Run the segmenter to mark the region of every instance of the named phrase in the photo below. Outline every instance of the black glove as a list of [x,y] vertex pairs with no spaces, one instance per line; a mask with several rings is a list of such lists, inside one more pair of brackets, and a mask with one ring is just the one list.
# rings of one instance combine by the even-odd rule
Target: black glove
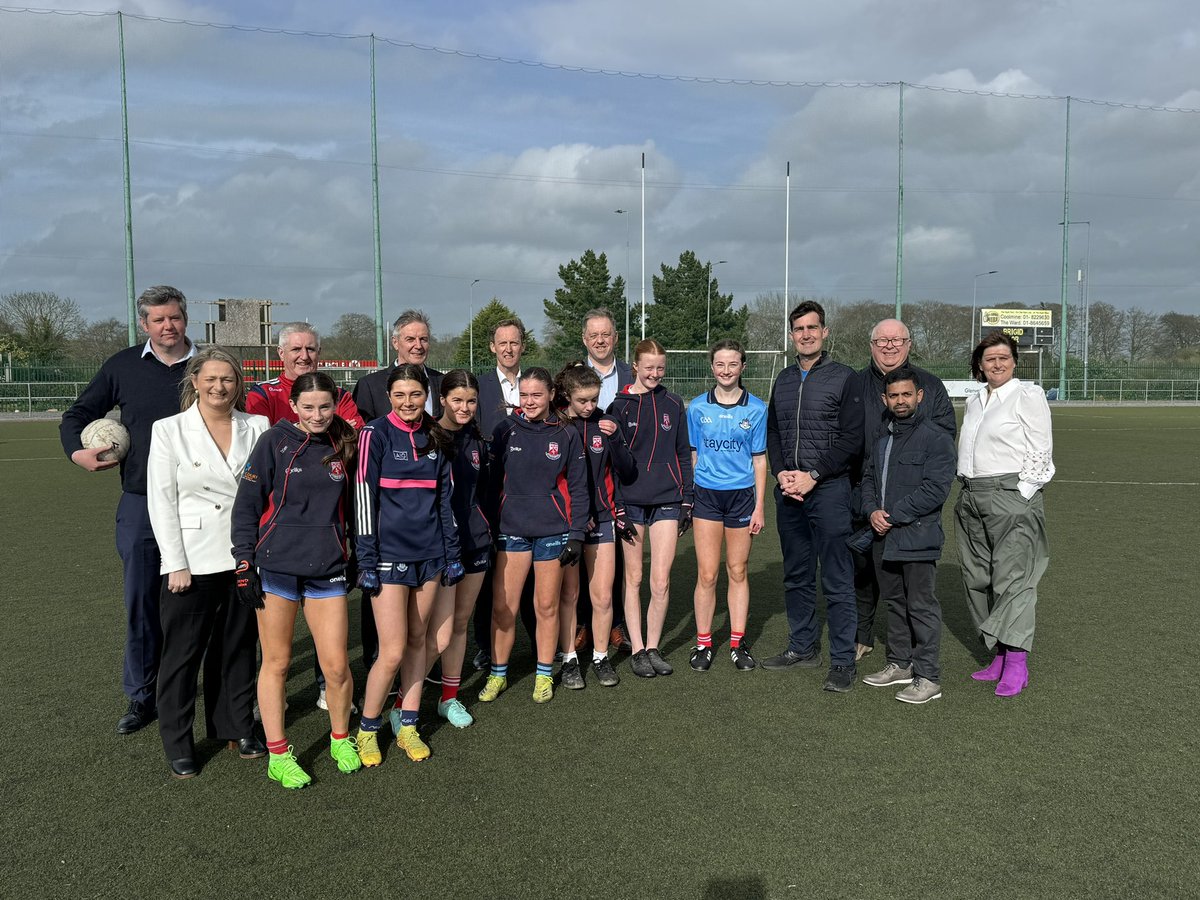
[[637,534],[636,527],[631,524],[626,517],[626,511],[622,508],[614,511],[614,531],[617,537],[631,545],[636,544]]
[[868,525],[845,539],[847,546],[851,549],[861,554],[866,554],[870,552],[875,539],[876,535],[872,527]]
[[453,586],[462,581],[465,576],[465,570],[461,560],[455,559],[447,565],[442,574],[440,579],[443,586],[449,587]]
[[692,525],[692,520],[693,504],[685,502],[681,504],[681,511],[678,529],[679,536],[681,536],[691,529]]
[[561,566],[565,567],[576,565],[581,558],[583,543],[581,540],[571,539],[566,544],[560,554],[559,559]]
[[380,579],[377,571],[373,569],[366,569],[360,571],[357,578],[357,585],[363,592],[366,596],[373,596],[379,593],[380,589]]
[[235,570],[235,585],[239,601],[251,608],[258,609],[265,608],[261,578],[253,563],[247,558],[237,559]]

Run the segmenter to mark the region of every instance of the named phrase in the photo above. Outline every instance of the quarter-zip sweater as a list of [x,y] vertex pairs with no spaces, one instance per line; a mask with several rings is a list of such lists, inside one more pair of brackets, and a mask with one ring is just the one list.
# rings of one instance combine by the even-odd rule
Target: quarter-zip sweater
[[597,410],[590,419],[576,418],[567,420],[579,431],[588,463],[589,518],[597,525],[613,521],[615,511],[622,507],[622,490],[619,485],[623,482],[632,482],[637,476],[636,464],[626,446],[620,429],[610,435],[604,433],[598,426],[603,419],[616,422],[611,417],[603,416]]
[[776,379],[768,406],[767,429],[767,452],[770,471],[776,478],[782,470],[817,471],[820,481],[846,474],[863,450],[863,420],[861,396],[855,371],[846,365],[832,361],[824,351],[804,376],[798,362],[785,368]]
[[442,558],[449,562],[460,559],[458,530],[451,504],[451,462],[433,447],[425,422],[407,423],[393,412],[364,426],[359,439],[359,454],[356,470],[356,548],[360,569],[375,569],[381,563],[409,563]]
[[242,472],[232,515],[232,538],[234,559],[249,558],[259,567],[277,573],[305,577],[330,578],[342,574],[349,557],[347,535],[348,475],[340,459],[325,460],[334,452],[326,434],[309,434],[290,422],[279,422],[260,436]]
[[566,533],[571,540],[583,540],[589,511],[586,461],[579,432],[553,413],[546,420],[530,422],[517,410],[504,419],[495,429],[490,446],[490,509],[494,510],[500,533],[527,538],[547,537]]
[[693,479],[690,442],[684,404],[679,396],[667,390],[660,384],[649,392],[633,393],[630,386],[617,395],[607,412],[615,419],[636,464],[637,476],[633,482],[622,487],[622,496],[626,503],[647,506],[693,502]]

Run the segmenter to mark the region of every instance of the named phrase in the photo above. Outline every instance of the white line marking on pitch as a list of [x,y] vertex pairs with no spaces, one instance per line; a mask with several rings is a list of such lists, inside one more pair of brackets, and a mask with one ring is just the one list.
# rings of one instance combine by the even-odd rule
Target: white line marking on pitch
[[1159,482],[1083,480],[1056,479],[1052,481],[1069,484],[1119,485],[1154,486],[1200,486],[1200,482]]

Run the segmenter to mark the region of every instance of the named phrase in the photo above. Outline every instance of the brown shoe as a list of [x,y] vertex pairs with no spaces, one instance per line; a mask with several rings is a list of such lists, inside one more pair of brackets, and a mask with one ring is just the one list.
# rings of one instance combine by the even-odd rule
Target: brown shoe
[[861,660],[866,656],[873,652],[873,645],[869,645],[858,643],[855,644],[855,658],[856,662]]
[[582,650],[586,645],[588,640],[589,630],[587,626],[579,626],[575,637],[574,646],[575,651],[578,652]]

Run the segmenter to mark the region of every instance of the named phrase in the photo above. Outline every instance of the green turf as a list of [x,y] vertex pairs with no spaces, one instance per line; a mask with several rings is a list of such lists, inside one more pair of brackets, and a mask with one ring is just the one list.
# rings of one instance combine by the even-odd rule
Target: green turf
[[[286,792],[266,779],[264,761],[246,762],[201,741],[202,776],[183,783],[169,779],[155,728],[118,738],[123,613],[112,520],[119,484],[113,474],[86,475],[61,457],[53,423],[0,423],[7,550],[1,568],[6,643],[0,658],[3,822],[0,827],[0,883],[3,896],[124,897],[313,896],[522,897],[1197,897],[1197,704],[1190,692],[1198,571],[1190,512],[1200,504],[1200,409],[1054,409],[1058,476],[1046,495],[1053,560],[1042,587],[1031,687],[1019,699],[1000,700],[965,676],[982,659],[967,618],[951,545],[938,579],[947,627],[943,644],[944,700],[911,708],[860,684],[844,697],[819,691],[822,671],[735,674],[723,651],[707,677],[686,670],[694,562],[687,542],[676,563],[666,649],[678,672],[670,678],[639,682],[622,662],[620,687],[560,693],[547,707],[531,703],[532,665],[524,643],[513,660],[517,683],[495,705],[476,704],[477,675],[463,685],[478,724],[463,732],[439,725],[428,702],[422,725],[435,756],[417,766],[392,749],[381,768],[342,777],[326,755],[327,718],[314,709],[310,641],[298,643],[290,690],[289,736],[316,781],[303,792]],[[749,637],[761,657],[785,644],[779,547],[770,521],[751,558],[752,618]],[[352,653],[358,683],[363,678],[355,622]],[[1189,482],[1189,484],[1091,484],[1087,482]],[[861,671],[883,666],[879,649]]]

